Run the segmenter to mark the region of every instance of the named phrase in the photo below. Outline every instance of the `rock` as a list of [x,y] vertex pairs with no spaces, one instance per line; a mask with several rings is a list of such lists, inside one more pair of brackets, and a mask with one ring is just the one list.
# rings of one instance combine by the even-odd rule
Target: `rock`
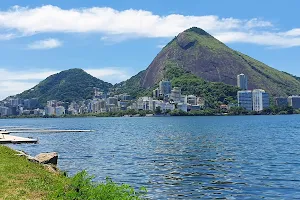
[[54,152],[50,152],[52,153],[42,153],[37,155],[34,159],[38,161],[39,163],[44,164],[50,164],[57,165],[58,157],[58,153]]
[[29,155],[26,156],[26,157],[28,161],[35,163],[39,163],[39,162],[36,158]]

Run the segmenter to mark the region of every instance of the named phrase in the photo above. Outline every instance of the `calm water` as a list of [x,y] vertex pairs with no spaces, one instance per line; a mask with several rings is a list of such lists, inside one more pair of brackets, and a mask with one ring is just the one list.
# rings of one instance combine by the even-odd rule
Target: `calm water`
[[35,155],[41,152],[54,151],[59,152],[59,168],[72,174],[85,169],[91,174],[95,175],[97,181],[103,181],[108,176],[118,183],[128,183],[136,187],[145,186],[149,191],[149,199],[210,199],[214,198],[223,199],[300,199],[300,114],[292,116],[255,116],[233,117],[181,117],[159,118],[89,118],[67,119],[24,119],[0,120],[0,126],[21,126],[39,128],[77,129],[92,129],[96,132],[88,133],[41,133],[15,134],[22,136],[30,136],[39,139],[39,144],[12,145],[14,148],[26,151],[30,154]]

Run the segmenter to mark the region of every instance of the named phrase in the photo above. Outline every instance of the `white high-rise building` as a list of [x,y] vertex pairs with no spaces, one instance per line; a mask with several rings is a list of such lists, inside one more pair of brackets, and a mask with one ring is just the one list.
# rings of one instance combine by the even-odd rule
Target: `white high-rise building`
[[248,90],[248,80],[246,75],[244,74],[240,74],[238,75],[237,76],[237,86],[241,88],[243,90]]
[[269,94],[264,91],[265,90],[260,89],[256,89],[252,91],[253,108],[253,111],[261,111],[265,108],[268,108],[269,106]]

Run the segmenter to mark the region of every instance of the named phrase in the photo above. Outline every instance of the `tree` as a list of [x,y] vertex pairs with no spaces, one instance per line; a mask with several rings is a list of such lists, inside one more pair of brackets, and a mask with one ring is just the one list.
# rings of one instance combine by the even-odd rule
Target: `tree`
[[161,107],[159,106],[157,107],[156,107],[154,112],[156,115],[160,115],[162,112]]

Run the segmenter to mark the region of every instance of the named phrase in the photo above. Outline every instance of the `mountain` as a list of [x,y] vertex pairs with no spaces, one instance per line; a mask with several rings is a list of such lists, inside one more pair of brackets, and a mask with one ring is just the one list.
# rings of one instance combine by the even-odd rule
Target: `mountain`
[[300,81],[296,80],[293,76],[270,67],[261,62],[228,47],[200,28],[193,27],[181,33],[162,49],[160,53],[157,55],[138,82],[142,88],[150,88],[156,85],[161,80],[166,77],[167,68],[174,67],[181,69],[205,80],[211,82],[220,82],[231,85],[236,85],[237,79],[237,75],[243,73],[248,76],[249,89],[261,88],[264,89],[273,96],[285,96],[295,94],[300,94]]
[[74,100],[84,100],[92,97],[93,95],[94,87],[96,87],[103,91],[108,91],[112,86],[112,84],[105,82],[94,77],[87,73],[81,69],[70,69],[50,76],[31,89],[23,92],[23,93],[17,95],[17,97],[25,99],[34,98],[38,98],[41,103],[44,103],[49,100],[73,101]]

